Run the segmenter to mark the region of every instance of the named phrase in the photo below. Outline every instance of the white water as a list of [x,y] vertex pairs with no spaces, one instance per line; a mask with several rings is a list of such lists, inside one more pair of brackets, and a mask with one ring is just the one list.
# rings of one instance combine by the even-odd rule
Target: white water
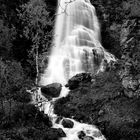
[[[96,14],[95,9],[91,4],[89,0],[60,0],[59,2],[56,19],[54,39],[54,47],[53,47],[48,66],[41,78],[40,84],[45,85],[50,84],[56,82],[60,83],[63,85],[60,96],[58,98],[54,98],[50,101],[43,97],[40,90],[40,88],[35,95],[38,100],[42,102],[39,107],[41,111],[42,111],[49,116],[53,124],[53,128],[62,128],[65,133],[66,133],[66,137],[61,140],[79,140],[78,135],[79,131],[84,131],[86,136],[90,136],[96,140],[105,140],[105,137],[101,133],[95,126],[83,123],[81,123],[69,118],[66,118],[74,122],[74,128],[64,128],[62,124],[61,125],[62,120],[58,123],[55,122],[58,117],[54,112],[54,102],[60,98],[67,96],[70,91],[66,88],[64,86],[71,77],[79,73],[85,72],[96,73],[104,70],[104,64],[106,60],[106,62],[115,61],[115,58],[103,48],[100,42],[100,28]],[[100,136],[95,135],[98,133]]]
[[96,14],[95,9],[91,4],[89,0],[71,0],[74,2],[69,2],[70,0],[62,0],[57,3],[59,3],[57,12],[55,28],[54,41],[54,45],[49,62],[48,67],[42,77],[40,85],[45,85],[56,82],[64,84],[66,84],[67,80],[78,73],[87,72],[96,73],[103,70],[105,60],[108,62],[113,61],[115,60],[113,56],[104,49],[100,43],[100,28]]

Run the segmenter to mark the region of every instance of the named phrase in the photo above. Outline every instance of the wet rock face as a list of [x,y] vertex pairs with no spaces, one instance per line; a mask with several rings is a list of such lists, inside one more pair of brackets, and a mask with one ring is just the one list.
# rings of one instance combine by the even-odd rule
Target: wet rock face
[[71,120],[67,119],[63,119],[62,122],[63,127],[66,128],[73,128],[74,124]]
[[51,84],[41,87],[41,91],[43,95],[47,98],[50,97],[58,97],[60,94],[62,87],[62,85],[58,83],[55,83]]
[[77,75],[73,77],[69,80],[67,85],[66,86],[67,88],[68,86],[70,90],[73,90],[79,87],[80,83],[85,82],[85,83],[90,82],[91,82],[91,78],[92,79],[90,74],[88,73],[80,73],[82,74],[77,74]]

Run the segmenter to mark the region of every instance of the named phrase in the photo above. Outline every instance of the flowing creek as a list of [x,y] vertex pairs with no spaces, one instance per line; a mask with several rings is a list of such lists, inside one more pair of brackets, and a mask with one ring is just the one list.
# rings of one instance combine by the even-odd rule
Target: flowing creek
[[[55,101],[63,97],[66,97],[69,93],[69,89],[65,87],[65,85],[71,77],[77,74],[82,73],[98,73],[104,70],[105,64],[115,60],[114,56],[105,50],[102,46],[100,42],[100,27],[94,6],[92,6],[89,0],[58,0],[58,7],[56,17],[55,29],[54,34],[54,43],[48,65],[43,75],[41,76],[40,85],[43,86],[54,83],[58,83],[62,84],[62,89],[59,97],[54,98],[49,100],[42,95],[40,87],[35,95],[38,100],[38,106],[40,110],[47,114],[52,122],[54,128],[61,128],[65,132],[66,136],[60,139],[63,140],[105,140],[105,138],[97,127],[93,125],[78,122],[71,118],[63,118],[57,122],[58,116],[54,112],[54,105]],[[67,128],[62,125],[64,120],[71,121],[73,125],[72,128]],[[78,136],[81,134],[81,137]]]

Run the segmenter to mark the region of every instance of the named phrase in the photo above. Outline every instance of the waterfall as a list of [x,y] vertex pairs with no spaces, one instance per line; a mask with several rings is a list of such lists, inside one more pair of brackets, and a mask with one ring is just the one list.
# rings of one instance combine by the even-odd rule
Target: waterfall
[[[111,61],[115,61],[114,56],[105,50],[102,46],[100,42],[100,26],[96,14],[95,8],[91,4],[89,0],[58,0],[58,7],[56,15],[56,21],[54,35],[54,39],[53,43],[54,45],[52,48],[51,55],[49,61],[48,66],[41,78],[40,84],[44,86],[53,83],[60,83],[63,85],[60,96],[56,98],[54,98],[50,101],[42,96],[40,88],[37,93],[44,102],[42,102],[42,106],[39,108],[46,114],[50,117],[54,128],[60,128],[66,133],[66,137],[61,140],[79,140],[78,133],[82,131],[86,136],[94,139],[95,140],[105,140],[105,137],[101,133],[96,126],[78,122],[71,118],[63,118],[59,123],[55,123],[58,117],[54,112],[54,102],[59,99],[68,95],[69,91],[65,86],[68,80],[73,76],[79,73],[87,72],[92,73],[97,73],[104,70],[104,64]],[[62,124],[62,120],[67,119],[73,122],[74,125],[73,128],[64,128]],[[97,133],[101,135],[96,136]],[[86,138],[83,140],[89,140]]]
[[56,20],[54,36],[54,47],[53,45],[52,51],[49,62],[48,67],[42,77],[41,81],[41,85],[45,85],[56,82],[64,84],[73,76],[78,73],[87,72],[96,73],[103,70],[104,61],[110,62],[115,60],[114,57],[103,48],[100,42],[100,28],[95,9],[91,4],[89,0],[62,0],[58,1],[58,7],[56,16]]

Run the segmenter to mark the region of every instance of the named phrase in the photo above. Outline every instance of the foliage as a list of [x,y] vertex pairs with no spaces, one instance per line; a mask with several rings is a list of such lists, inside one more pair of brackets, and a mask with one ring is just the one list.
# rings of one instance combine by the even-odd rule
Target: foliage
[[30,50],[30,54],[33,58],[34,61],[35,59],[36,73],[36,84],[38,83],[39,73],[39,61],[38,63],[39,56],[41,52],[48,51],[48,50],[50,46],[50,39],[52,34],[50,28],[51,27],[53,22],[49,16],[49,11],[48,13],[47,7],[44,1],[42,0],[30,0],[28,3],[21,6],[21,10],[19,10],[19,16],[22,21],[22,22],[24,26],[24,30],[23,32],[24,36],[32,41],[32,49]]
[[10,51],[13,44],[12,43],[12,42],[15,38],[16,34],[16,30],[15,27],[13,27],[9,28],[9,27],[5,25],[3,20],[0,20],[0,56],[6,57],[4,56],[7,55],[8,55]]
[[22,67],[20,63],[15,61],[4,61],[0,60],[0,97],[5,99],[7,100],[11,99],[15,100],[19,100],[23,102],[27,102],[30,101],[30,98],[28,94],[27,96],[26,89],[31,87],[32,83],[32,81],[25,77],[27,76],[25,75]]
[[31,52],[34,51],[35,47],[34,45],[40,46],[45,49],[48,47],[46,44],[51,41],[49,40],[51,35],[50,28],[51,27],[53,22],[49,16],[49,11],[48,13],[47,7],[43,0],[30,0],[28,3],[21,6],[21,10],[19,10],[19,18],[21,19],[24,26],[24,33],[25,37],[26,37],[32,40],[33,46]]
[[[30,95],[26,93],[26,89],[30,89],[33,85],[33,79],[36,73],[36,68],[35,59],[37,55],[37,61],[39,65],[39,72],[43,72],[43,70],[47,64],[49,52],[52,40],[52,34],[54,13],[56,4],[56,0],[14,0],[10,1],[4,0],[0,0],[0,75],[0,139],[19,140],[33,139],[35,140],[42,139],[45,134],[50,136],[53,140],[54,131],[49,131],[49,127],[51,126],[50,122],[46,116],[41,112],[41,113],[33,106],[28,104],[30,101]],[[139,100],[129,99],[125,97],[118,97],[119,91],[123,95],[121,83],[115,73],[109,71],[95,76],[92,83],[85,83],[77,89],[70,92],[70,94],[65,98],[58,100],[55,106],[55,112],[61,115],[68,117],[72,116],[78,120],[83,120],[95,124],[96,120],[100,121],[105,125],[100,116],[106,111],[105,120],[110,121],[114,127],[120,125],[123,131],[113,129],[109,124],[106,128],[112,135],[108,138],[112,138],[116,133],[121,136],[115,138],[118,139],[123,139],[123,133],[127,135],[127,131],[129,133],[127,140],[131,137],[131,139],[136,139],[134,135],[137,135],[136,130],[132,136],[133,127],[139,127]],[[113,0],[115,1],[107,0],[90,0],[92,4],[96,7],[98,17],[100,21],[102,30],[102,43],[104,47],[120,59],[122,55],[122,48],[120,45],[120,28],[124,19],[139,17],[139,0]],[[133,61],[134,70],[137,74],[135,77],[139,79],[140,64],[139,66],[140,59],[139,38],[139,33],[134,35],[134,44],[130,44],[130,46],[135,46],[131,52],[131,57]],[[103,110],[99,110],[103,107]],[[54,2],[55,6],[53,6]]]
[[20,63],[8,61],[4,62],[1,59],[0,63],[1,63],[0,67],[1,71],[0,76],[1,85],[0,83],[1,94],[5,96],[6,98],[8,98],[6,97],[11,98],[10,93],[14,93],[16,90],[21,88],[23,79],[23,71],[21,66]]
[[42,112],[39,111],[34,105],[30,104],[27,104],[23,105],[19,105],[16,107],[14,112],[12,116],[12,119],[17,125],[18,123],[21,124],[25,126],[25,125],[29,125],[30,124],[32,126],[39,128],[39,124],[40,126],[41,124],[45,126],[45,125],[47,126],[51,126],[51,124],[47,115],[46,115]]
[[8,26],[15,25],[16,25],[16,23],[18,20],[16,8],[20,7],[18,6],[20,5],[28,1],[29,0],[11,0],[13,1],[0,0],[0,6],[1,4],[0,9],[0,19],[4,20],[4,21]]
[[23,104],[19,103],[13,107],[12,110],[11,118],[9,120],[9,116],[5,115],[4,116],[0,118],[0,136],[2,136],[3,136],[2,138],[0,137],[0,139],[1,139],[17,140],[33,139],[35,140],[42,139],[45,135],[46,134],[50,126],[51,128],[51,123],[47,115],[46,115],[42,112],[39,111],[34,105],[28,104]]
[[91,3],[96,7],[99,18],[99,19],[103,20],[109,24],[114,22],[117,23],[121,23],[122,21],[125,17],[125,13],[123,8],[122,7],[122,0],[113,0],[115,1],[107,0],[91,0]]

